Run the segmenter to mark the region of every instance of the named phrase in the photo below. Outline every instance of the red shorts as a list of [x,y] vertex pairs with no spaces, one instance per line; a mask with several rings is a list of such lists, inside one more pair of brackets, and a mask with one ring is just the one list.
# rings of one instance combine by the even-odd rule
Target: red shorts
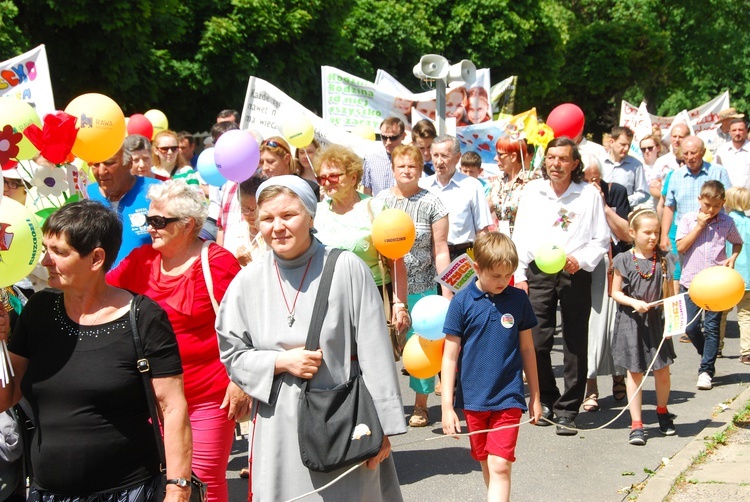
[[[497,431],[469,436],[471,447],[471,454],[474,459],[481,462],[486,460],[489,454],[503,458],[513,463],[516,459],[514,454],[520,427],[515,426]],[[488,429],[494,429],[499,427],[519,424],[523,413],[521,409],[514,408],[498,411],[479,411],[463,410],[469,432]]]

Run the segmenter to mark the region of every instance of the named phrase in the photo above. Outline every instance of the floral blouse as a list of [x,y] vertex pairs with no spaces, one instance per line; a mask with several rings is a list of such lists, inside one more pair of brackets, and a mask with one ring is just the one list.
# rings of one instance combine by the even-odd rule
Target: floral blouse
[[513,181],[509,180],[508,174],[504,173],[500,176],[493,178],[491,182],[491,187],[489,196],[491,209],[499,221],[507,221],[509,225],[511,236],[513,231],[520,197],[524,187],[528,182],[539,177],[540,170],[531,171],[523,170]]

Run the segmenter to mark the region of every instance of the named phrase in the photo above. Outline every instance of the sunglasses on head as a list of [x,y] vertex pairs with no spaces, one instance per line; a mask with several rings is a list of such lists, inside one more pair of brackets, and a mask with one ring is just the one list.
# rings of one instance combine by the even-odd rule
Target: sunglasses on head
[[175,222],[180,221],[180,218],[174,217],[166,217],[159,215],[155,215],[153,216],[147,216],[146,221],[148,225],[155,229],[163,229],[169,224]]
[[161,153],[165,154],[168,152],[176,152],[179,148],[179,146],[165,146],[163,147],[157,147],[157,148]]
[[289,149],[282,144],[274,140],[265,140],[261,143],[261,147],[278,148],[280,148],[288,152],[289,152]]
[[392,136],[381,134],[381,139],[384,143],[385,142],[389,141],[394,142],[401,138],[401,134]]
[[316,179],[319,185],[323,185],[324,183],[335,184],[339,182],[340,177],[345,176],[347,173],[332,173],[332,174],[317,176]]

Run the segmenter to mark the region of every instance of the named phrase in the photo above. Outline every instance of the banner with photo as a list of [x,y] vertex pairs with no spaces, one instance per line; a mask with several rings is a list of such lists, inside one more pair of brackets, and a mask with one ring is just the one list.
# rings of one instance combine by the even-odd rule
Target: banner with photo
[[45,46],[41,45],[25,53],[0,63],[0,97],[14,97],[22,100],[33,106],[41,119],[48,113],[52,113],[56,110],[54,100]]
[[[423,116],[435,121],[436,107],[436,91],[432,89],[419,93],[412,92],[392,76],[383,70],[378,70],[375,82],[370,82],[330,66],[322,66],[323,117],[325,121],[348,130],[362,124],[377,132],[380,124],[387,116],[401,117],[408,129]],[[471,86],[461,85],[450,85],[446,93],[446,119],[455,118],[457,127],[492,121],[490,98],[490,69],[477,69],[476,80]]]
[[250,76],[243,107],[240,126],[242,130],[252,129],[257,131],[265,138],[272,136],[281,136],[276,123],[284,118],[286,114],[303,114],[311,121],[315,129],[315,138],[323,145],[334,143],[351,147],[358,155],[362,156],[382,146],[380,142],[366,140],[352,134],[342,127],[329,123],[301,105],[276,87],[264,80]]
[[[729,91],[726,91],[721,94],[710,101],[696,108],[685,112],[689,118],[689,125],[696,134],[700,132],[714,128],[720,111],[730,107]],[[637,121],[639,116],[639,108],[645,106],[644,102],[640,106],[636,106],[623,100],[621,106],[619,125],[629,127],[635,131],[638,125]],[[665,117],[648,114],[651,124],[658,125],[663,132],[664,137],[668,137],[668,132],[678,116]]]

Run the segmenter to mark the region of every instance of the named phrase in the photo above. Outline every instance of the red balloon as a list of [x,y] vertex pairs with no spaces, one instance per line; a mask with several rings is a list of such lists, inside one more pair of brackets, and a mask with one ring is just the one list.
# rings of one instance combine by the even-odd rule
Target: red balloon
[[564,103],[553,109],[548,116],[546,123],[551,127],[554,132],[556,138],[566,136],[572,139],[583,132],[585,121],[584,113],[577,105],[570,103]]
[[153,135],[153,125],[145,115],[141,114],[134,114],[129,117],[127,128],[127,135],[138,134],[143,136],[150,140]]

